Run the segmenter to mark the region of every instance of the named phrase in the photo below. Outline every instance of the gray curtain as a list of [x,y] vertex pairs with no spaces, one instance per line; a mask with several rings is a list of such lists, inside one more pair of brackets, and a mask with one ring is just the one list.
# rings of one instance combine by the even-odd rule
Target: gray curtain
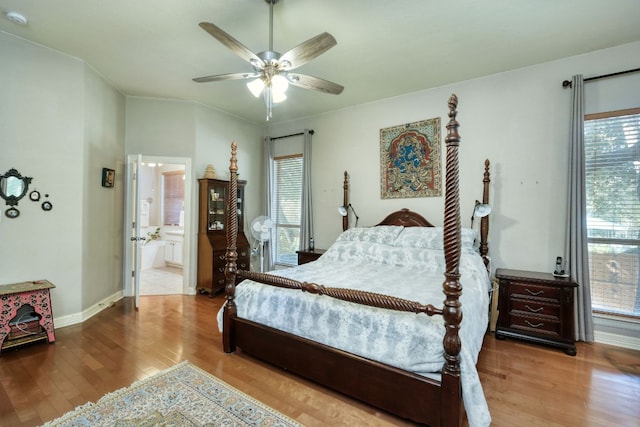
[[582,75],[575,75],[572,79],[572,105],[571,120],[569,166],[570,173],[568,195],[569,200],[567,219],[565,249],[566,269],[570,274],[572,279],[578,283],[575,316],[575,334],[577,340],[590,342],[594,341],[589,268],[587,231],[586,222],[587,215],[586,207],[584,140],[584,97],[583,92],[584,84]]
[[308,248],[310,241],[313,237],[313,216],[311,183],[311,166],[312,162],[311,151],[312,153],[311,144],[312,135],[309,129],[304,129],[303,171],[303,178],[301,224],[299,248],[301,250]]
[[[266,137],[264,142],[263,159],[263,168],[265,176],[264,178],[263,201],[265,209],[265,215],[275,221],[272,203],[272,197],[274,185],[274,142],[270,137]],[[271,233],[271,238],[264,244],[264,271],[269,271],[273,270],[273,261],[275,258],[275,244],[271,243],[276,239],[275,231],[275,227],[273,227]]]

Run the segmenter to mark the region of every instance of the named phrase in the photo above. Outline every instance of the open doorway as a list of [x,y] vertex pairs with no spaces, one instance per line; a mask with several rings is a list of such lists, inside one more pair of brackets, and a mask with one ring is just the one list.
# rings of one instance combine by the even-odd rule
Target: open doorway
[[139,169],[139,176],[141,180],[140,207],[140,222],[141,236],[146,239],[141,247],[140,295],[182,294],[184,278],[183,271],[184,228],[185,210],[184,200],[185,192],[185,165],[177,163],[168,164],[147,160],[143,156],[143,161]]
[[130,220],[126,238],[127,244],[125,274],[125,295],[135,295],[137,300],[139,296],[152,295],[183,294],[188,293],[190,265],[190,245],[189,231],[191,179],[191,159],[180,158],[145,156],[129,156],[128,190],[126,217]]

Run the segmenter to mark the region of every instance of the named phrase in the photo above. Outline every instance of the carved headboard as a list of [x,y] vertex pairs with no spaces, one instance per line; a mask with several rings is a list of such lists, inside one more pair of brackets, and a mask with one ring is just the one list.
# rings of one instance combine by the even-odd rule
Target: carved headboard
[[409,209],[404,208],[400,210],[393,212],[383,219],[378,225],[397,225],[407,227],[412,227],[416,226],[421,227],[434,227],[429,221],[427,221],[424,217],[417,213],[409,210]]

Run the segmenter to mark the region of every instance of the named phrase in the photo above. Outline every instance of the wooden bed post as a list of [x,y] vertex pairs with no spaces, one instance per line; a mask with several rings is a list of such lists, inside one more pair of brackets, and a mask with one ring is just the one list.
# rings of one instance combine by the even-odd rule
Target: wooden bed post
[[348,174],[346,170],[344,171],[343,192],[343,206],[347,211],[347,215],[345,215],[342,219],[342,225],[343,231],[347,230],[349,225],[348,220],[349,214],[348,216],[348,186],[349,188],[348,181]]
[[223,313],[223,350],[228,353],[235,351],[236,346],[234,324],[233,320],[237,314],[237,308],[234,301],[235,295],[235,287],[238,257],[236,244],[237,240],[238,223],[237,210],[237,156],[236,158],[237,145],[234,140],[231,145],[231,154],[229,170],[230,174],[227,198],[227,209],[228,215],[226,227],[227,231],[227,244],[225,274],[225,288],[226,302]]
[[[490,260],[488,256],[488,241],[489,221],[489,217],[488,215],[481,218],[480,233],[481,240],[480,241],[479,251],[487,270],[489,267]],[[482,204],[489,204],[489,194],[490,174],[489,170],[490,162],[487,158],[485,161],[485,167],[483,179],[483,195]]]
[[444,246],[446,269],[443,285],[443,291],[446,296],[444,303],[443,314],[445,325],[445,334],[443,342],[445,354],[445,362],[442,373],[441,416],[441,424],[448,426],[458,426],[462,424],[464,412],[461,408],[462,403],[459,356],[461,345],[459,330],[462,319],[461,305],[459,298],[462,292],[460,281],[459,267],[461,252],[461,233],[459,191],[459,171],[458,150],[460,138],[458,131],[459,124],[456,119],[458,99],[456,95],[452,94],[448,101],[450,121],[447,125],[446,150],[446,188],[444,218]]

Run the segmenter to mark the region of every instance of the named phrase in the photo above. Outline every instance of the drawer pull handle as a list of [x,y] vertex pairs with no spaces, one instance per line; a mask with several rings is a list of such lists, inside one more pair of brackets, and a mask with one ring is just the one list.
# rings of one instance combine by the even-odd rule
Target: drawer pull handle
[[539,307],[536,309],[531,308],[529,305],[525,305],[526,308],[530,311],[536,313],[541,311],[545,308],[542,307]]
[[533,296],[537,296],[544,293],[544,291],[542,290],[536,292],[529,290],[531,289],[526,288],[525,290],[531,295]]
[[221,260],[225,260],[226,256],[224,255],[220,255],[219,258]]
[[538,328],[544,325],[544,323],[540,322],[542,323],[533,324],[527,320],[524,321],[529,325],[529,326],[534,328]]

